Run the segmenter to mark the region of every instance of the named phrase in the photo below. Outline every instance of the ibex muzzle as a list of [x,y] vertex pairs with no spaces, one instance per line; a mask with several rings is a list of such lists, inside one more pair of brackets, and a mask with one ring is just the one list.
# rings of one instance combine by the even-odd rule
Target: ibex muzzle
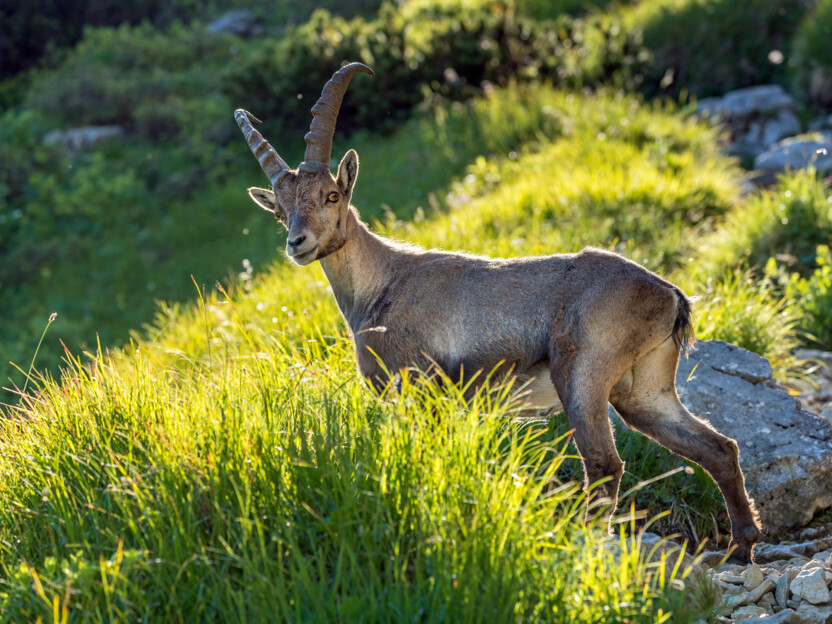
[[272,183],[272,189],[248,189],[255,202],[275,214],[289,230],[288,254],[298,265],[320,260],[354,341],[359,368],[370,383],[382,389],[389,381],[386,371],[395,372],[413,366],[423,371],[438,365],[454,382],[482,371],[502,370],[527,391],[521,398],[525,407],[565,412],[584,466],[585,485],[610,514],[614,511],[624,467],[616,449],[606,407],[611,403],[629,427],[641,432],[671,450],[701,465],[716,481],[724,497],[732,525],[732,557],[747,562],[761,533],[756,513],[745,489],[736,443],[714,430],[709,423],[690,414],[680,402],[674,382],[680,349],[690,343],[691,303],[676,286],[620,255],[590,248],[579,253],[527,258],[493,259],[402,245],[372,234],[349,203],[358,172],[358,155],[348,150],[334,178],[329,171],[332,138],[338,110],[349,81],[358,72],[373,73],[357,62],[339,70],[327,84],[315,108],[304,162],[292,171],[250,125],[254,118],[242,110],[234,114],[251,148]]

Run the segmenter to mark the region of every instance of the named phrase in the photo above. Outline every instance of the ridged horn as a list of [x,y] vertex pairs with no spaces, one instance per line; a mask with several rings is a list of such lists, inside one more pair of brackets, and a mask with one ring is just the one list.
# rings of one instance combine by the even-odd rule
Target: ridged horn
[[253,126],[251,122],[259,124],[263,122],[244,109],[237,109],[234,114],[236,120],[251,150],[257,159],[273,186],[275,186],[281,174],[291,168],[280,157],[274,149]]
[[352,79],[356,73],[361,72],[374,76],[374,72],[363,63],[353,62],[339,69],[326,84],[318,101],[311,110],[313,117],[310,127],[310,131],[304,137],[307,145],[304,161],[298,168],[309,171],[329,170],[330,164],[332,144],[337,116],[341,106],[344,95]]

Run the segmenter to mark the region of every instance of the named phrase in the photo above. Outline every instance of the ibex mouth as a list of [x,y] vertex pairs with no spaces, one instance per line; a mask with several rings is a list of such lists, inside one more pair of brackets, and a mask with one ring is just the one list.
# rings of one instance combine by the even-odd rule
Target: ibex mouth
[[316,259],[316,253],[319,245],[317,244],[309,250],[303,252],[291,251],[287,252],[288,257],[295,263],[300,266],[306,265],[312,262]]

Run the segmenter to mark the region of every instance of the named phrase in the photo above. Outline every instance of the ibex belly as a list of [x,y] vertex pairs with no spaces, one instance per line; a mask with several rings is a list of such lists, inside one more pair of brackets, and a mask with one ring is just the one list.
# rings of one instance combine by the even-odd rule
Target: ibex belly
[[549,361],[545,360],[538,363],[522,374],[518,376],[516,396],[521,403],[519,407],[523,410],[536,410],[540,413],[550,413],[562,411],[563,407],[557,392],[551,381],[550,374]]

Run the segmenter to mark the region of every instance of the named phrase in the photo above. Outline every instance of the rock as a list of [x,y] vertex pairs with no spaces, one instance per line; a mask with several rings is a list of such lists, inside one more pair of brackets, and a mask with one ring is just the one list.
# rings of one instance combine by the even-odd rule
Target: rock
[[825,561],[828,565],[832,566],[832,548],[816,553],[812,557],[813,560]]
[[236,35],[245,38],[252,36],[257,26],[257,21],[251,11],[244,9],[239,10],[232,10],[211,21],[207,26],[207,32],[214,34],[227,33]]
[[717,115],[735,118],[747,117],[755,114],[766,113],[785,108],[794,108],[794,99],[785,92],[780,85],[761,85],[727,92],[722,98],[709,98],[699,103],[698,110],[703,116],[712,116]]
[[745,132],[736,138],[729,152],[736,154],[750,153],[754,155],[761,153],[767,147],[783,139],[800,133],[802,128],[798,116],[791,110],[781,110],[774,116],[767,116],[750,122]]
[[831,424],[832,422],[832,407],[828,407],[824,409],[823,409],[819,415],[822,418],[829,421]]
[[47,133],[44,137],[44,142],[49,145],[54,145],[70,153],[76,153],[90,148],[99,143],[119,138],[125,135],[124,129],[117,125],[103,125],[101,126],[86,126],[63,130],[54,130]]
[[[832,506],[832,425],[810,412],[801,410],[797,400],[778,388],[771,376],[770,367],[764,358],[722,341],[701,341],[687,359],[682,355],[677,373],[677,386],[683,402],[694,414],[709,421],[723,434],[737,441],[748,492],[755,499],[767,537],[774,538],[808,523],[817,512]],[[765,549],[757,548],[756,555],[758,563],[806,555],[806,546],[802,552],[793,551],[777,557],[765,557]]]
[[832,607],[819,607],[807,604],[803,604],[796,609],[796,614],[801,616],[813,624],[832,624]]
[[719,566],[728,556],[725,551],[709,551],[699,556],[700,563],[705,566],[712,568]]
[[804,569],[794,578],[789,587],[792,594],[815,605],[830,602],[830,593],[824,577],[824,570],[820,568],[811,568],[809,569]]
[[744,605],[748,602],[748,593],[735,586],[735,587],[724,592],[722,598],[720,605],[718,609],[721,614],[728,615],[732,613],[738,608]]
[[763,85],[729,92],[720,98],[710,98],[700,101],[698,107],[698,115],[714,120],[727,126],[730,132],[732,142],[728,151],[736,155],[748,154],[755,156],[761,153],[770,145],[784,138],[798,134],[801,130],[800,121],[795,112],[795,102],[779,85]]
[[752,590],[761,584],[764,580],[764,576],[758,565],[754,564],[750,564],[743,575],[744,581],[744,587],[749,590]]
[[825,561],[818,559],[813,559],[803,565],[802,570],[808,570],[816,568],[819,568],[825,571],[829,571],[829,565]]
[[750,592],[747,599],[748,603],[757,603],[762,597],[764,595],[775,588],[775,582],[770,579],[765,579],[763,582]]
[[807,548],[813,553],[812,547],[802,542],[802,544],[759,544],[755,550],[755,559],[759,565],[776,561],[791,560],[798,558],[808,559],[807,552]]
[[812,621],[790,609],[786,609],[776,614],[762,617],[743,620],[746,624],[813,624]]
[[778,605],[784,608],[786,607],[789,599],[789,586],[791,582],[798,574],[799,570],[795,568],[788,568],[781,576],[776,583],[775,596]]
[[808,130],[813,131],[820,131],[832,129],[832,114],[812,120],[808,125]]
[[732,621],[738,621],[761,617],[768,614],[767,610],[761,607],[754,605],[751,605],[742,607],[731,614]]
[[819,174],[826,175],[832,171],[832,137],[825,135],[812,138],[793,137],[774,143],[756,157],[754,161],[754,167],[764,174],[769,175],[773,178],[778,174],[788,170],[804,169],[813,166]]
[[758,602],[758,604],[767,608],[770,612],[777,604],[776,600],[772,592],[766,592]]

